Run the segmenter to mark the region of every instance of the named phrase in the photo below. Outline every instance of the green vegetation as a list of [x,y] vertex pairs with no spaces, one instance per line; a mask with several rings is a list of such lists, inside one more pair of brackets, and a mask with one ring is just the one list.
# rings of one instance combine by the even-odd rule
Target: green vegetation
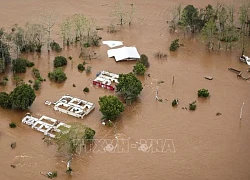
[[172,105],[173,107],[178,105],[179,103],[178,99],[175,99],[172,101]]
[[148,59],[148,58],[145,54],[141,54],[140,59],[137,61],[141,63],[147,68],[150,66]]
[[27,60],[26,61],[26,66],[29,67],[33,67],[34,65],[34,63]]
[[59,44],[54,41],[53,40],[50,44],[51,50],[58,52],[60,52],[62,49]]
[[145,74],[146,68],[141,62],[137,62],[133,69],[133,73],[134,73],[138,75],[144,75]]
[[138,79],[136,77],[133,73],[128,73],[130,74],[120,74],[118,80],[119,83],[116,86],[117,93],[118,92],[120,92],[124,98],[126,102],[127,103],[131,104],[137,97],[141,92],[143,88],[142,85],[141,81]]
[[179,40],[180,39],[175,39],[175,40],[171,42],[170,49],[170,51],[175,51],[180,47]]
[[66,65],[67,65],[67,59],[65,57],[61,56],[57,56],[56,58],[55,56],[54,62],[54,66],[55,68],[62,67]]
[[92,73],[91,72],[92,67],[91,66],[87,66],[86,70],[86,74]]
[[58,83],[64,82],[67,78],[66,74],[64,73],[61,67],[57,68],[52,72],[50,72],[49,71],[48,76],[51,81],[59,82]]
[[87,87],[86,86],[83,90],[83,92],[89,92],[89,88]]
[[37,79],[36,79],[33,85],[33,87],[35,90],[39,90],[41,85],[41,81]]
[[189,110],[193,110],[192,111],[196,110],[196,105],[197,107],[196,102],[197,101],[193,101],[193,102],[189,104]]
[[54,171],[47,173],[47,177],[51,179],[57,177],[57,171]]
[[85,126],[81,123],[72,123],[70,128],[68,128],[61,126],[60,128],[61,132],[56,134],[55,141],[58,147],[58,150],[61,151],[65,151],[71,154],[76,152],[78,147],[80,148],[84,145],[88,144],[94,138],[95,132],[95,131],[90,128]]
[[116,96],[109,95],[111,96],[106,96],[100,97],[98,102],[100,106],[100,111],[101,111],[103,115],[103,119],[108,120],[115,120],[120,114],[120,113],[124,111],[124,106]]
[[9,94],[8,94],[5,92],[0,92],[0,106],[3,108],[14,108],[24,110],[28,108],[28,107],[32,105],[36,97],[34,90],[32,89],[30,85],[24,84],[18,86]]
[[16,124],[14,122],[10,122],[12,123],[9,123],[9,127],[12,128],[16,128]]
[[203,88],[203,89],[198,90],[198,94],[197,92],[198,96],[199,97],[205,97],[205,98],[209,96],[210,94],[208,90]]
[[12,69],[14,73],[24,73],[26,72],[26,68],[27,64],[26,65],[27,60],[26,59],[18,58],[13,60],[12,61]]
[[7,77],[3,77],[0,81],[0,86],[6,86],[7,82],[8,82],[8,78]]
[[77,68],[78,68],[79,71],[84,71],[85,69],[84,65],[82,64],[78,64]]
[[12,105],[9,98],[9,94],[8,94],[5,92],[0,92],[0,106],[3,108],[7,109],[12,107]]

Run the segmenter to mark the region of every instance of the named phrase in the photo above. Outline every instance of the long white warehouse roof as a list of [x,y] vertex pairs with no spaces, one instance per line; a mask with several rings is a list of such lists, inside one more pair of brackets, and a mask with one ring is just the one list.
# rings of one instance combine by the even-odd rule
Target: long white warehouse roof
[[127,60],[135,60],[140,58],[140,56],[136,48],[137,47],[121,47],[123,48],[111,49],[107,51],[109,59],[110,57],[114,57],[116,61]]

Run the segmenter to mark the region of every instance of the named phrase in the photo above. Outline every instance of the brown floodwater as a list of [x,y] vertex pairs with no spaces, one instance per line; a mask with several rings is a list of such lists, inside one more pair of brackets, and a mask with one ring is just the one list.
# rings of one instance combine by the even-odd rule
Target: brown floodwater
[[[76,65],[84,60],[78,58],[81,50],[76,46],[65,47],[61,54],[67,57],[72,55],[74,63],[70,62],[65,69],[68,78],[65,83],[58,85],[47,80],[36,94],[36,99],[32,106],[25,112],[0,109],[0,179],[28,179],[46,179],[40,172],[44,173],[54,170],[58,171],[58,179],[85,179],[94,180],[98,179],[141,180],[169,179],[174,180],[184,179],[189,180],[250,180],[250,129],[250,118],[249,81],[238,79],[235,74],[227,70],[230,67],[241,70],[244,76],[249,76],[247,65],[237,61],[241,50],[236,48],[232,51],[208,52],[199,37],[185,37],[181,34],[169,34],[166,21],[171,18],[170,9],[180,1],[168,0],[156,0],[127,1],[137,4],[137,13],[134,24],[130,27],[125,26],[115,34],[108,34],[105,30],[111,21],[109,15],[115,0],[101,0],[97,1],[83,0],[64,1],[56,0],[37,0],[15,1],[0,0],[0,26],[8,29],[15,23],[22,25],[26,22],[33,19],[44,10],[52,10],[60,14],[58,21],[76,13],[81,13],[93,17],[98,25],[105,28],[98,33],[105,40],[122,40],[126,46],[135,45],[139,52],[149,56],[150,66],[147,72],[152,76],[141,78],[144,88],[138,100],[132,106],[128,106],[117,121],[116,129],[103,126],[100,121],[102,116],[99,111],[98,98],[104,95],[116,94],[110,91],[93,87],[92,81],[98,71],[105,70],[117,73],[127,73],[132,70],[134,62],[117,62],[108,58],[106,52],[109,48],[105,45],[95,48],[98,58],[87,62],[92,68],[92,73],[88,75],[78,72]],[[30,112],[37,117],[46,115],[67,123],[74,122],[80,122],[96,130],[96,139],[109,139],[128,140],[130,145],[127,153],[121,153],[117,151],[113,153],[103,152],[100,143],[95,150],[80,153],[73,157],[72,166],[73,172],[70,177],[65,174],[67,154],[58,152],[55,145],[47,146],[42,140],[42,134],[21,123],[22,119],[26,112]],[[83,120],[55,112],[52,107],[44,105],[45,100],[55,101],[65,94],[70,94],[95,103],[97,108]],[[47,73],[53,69],[53,60],[57,53],[48,54],[45,50],[42,54],[23,54],[31,61],[35,62],[35,67],[39,69],[43,77],[47,78]],[[151,149],[158,145],[154,143],[147,154],[138,150],[144,138],[149,146],[152,139],[167,139],[169,151],[155,152]],[[174,53],[168,51],[170,42],[178,37],[184,46]],[[192,4],[200,8],[209,3],[216,4],[217,0],[190,0],[181,2]],[[197,99],[197,89],[208,88],[212,96],[206,100]],[[153,54],[158,51],[168,52],[168,58],[160,60],[154,58]],[[197,101],[197,110],[193,112],[182,109],[195,100]],[[16,85],[10,80],[6,87],[0,87],[0,91],[10,92]],[[60,41],[58,23],[54,28],[52,33],[53,39]],[[23,76],[25,82],[33,78],[29,68]],[[159,103],[154,99],[157,86],[159,90],[159,95],[164,101]],[[179,98],[179,104],[177,108],[172,108],[171,103],[174,98]],[[17,125],[17,129],[10,129],[8,124],[14,121]],[[84,87],[90,87],[90,93],[86,94],[82,91]],[[18,146],[11,150],[10,143],[15,141]],[[203,78],[208,75],[214,77],[211,82]],[[245,103],[240,121],[240,110],[243,102]],[[9,69],[7,73],[9,79],[12,80],[12,74]],[[223,0],[226,4],[233,1]],[[216,112],[220,112],[221,116],[216,116]],[[156,82],[163,80],[162,85]],[[172,84],[172,76],[176,81]],[[16,169],[9,166],[16,165]]]

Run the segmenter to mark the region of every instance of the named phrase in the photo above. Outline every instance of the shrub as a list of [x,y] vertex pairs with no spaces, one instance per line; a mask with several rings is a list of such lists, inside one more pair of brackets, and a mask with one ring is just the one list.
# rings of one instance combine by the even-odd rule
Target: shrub
[[178,105],[179,102],[178,99],[174,99],[172,102],[172,105],[173,107]]
[[208,90],[203,88],[203,89],[198,90],[198,97],[208,97],[210,95],[208,91]]
[[61,67],[65,65],[67,65],[67,59],[65,57],[61,56],[57,56],[56,58],[55,56],[54,63],[54,67],[56,68]]
[[41,75],[38,69],[36,68],[32,68],[32,70],[31,70],[33,74],[35,77],[35,78],[39,78],[40,80],[41,76]]
[[84,46],[85,48],[90,47],[90,45],[87,41],[85,44],[84,42]]
[[193,102],[189,104],[189,110],[193,110],[192,111],[196,110],[196,101],[193,101]]
[[171,42],[170,49],[170,51],[174,51],[178,49],[180,47],[179,40],[180,39],[175,39],[175,40]]
[[35,90],[39,90],[41,85],[41,81],[37,79],[36,81],[35,79],[35,83],[34,81],[33,87]]
[[51,49],[57,52],[60,52],[62,49],[59,44],[54,41],[50,43],[50,45]]
[[12,62],[12,68],[13,72],[18,73],[25,73],[26,71],[26,65],[27,67],[26,63],[27,61],[26,59],[18,58],[19,59],[14,59]]
[[12,128],[16,128],[16,124],[14,122],[10,122],[12,123],[9,123],[9,127]]
[[141,58],[137,61],[143,64],[146,68],[148,68],[150,64],[149,65],[148,57],[144,54],[143,54],[139,57]]
[[33,81],[31,80],[27,81],[30,83],[33,83]]
[[87,87],[86,86],[83,90],[83,92],[89,92],[89,88]]
[[56,82],[60,83],[66,80],[67,79],[66,75],[63,71],[62,68],[56,68],[53,72],[49,72],[48,75],[49,79]]
[[36,78],[40,78],[41,77],[40,74],[39,70],[36,68],[32,68],[32,72],[33,74]]
[[74,59],[70,56],[67,58],[70,60]]
[[160,59],[167,58],[167,54],[160,51],[159,51],[155,53],[154,52],[154,57]]
[[91,66],[87,66],[86,70],[86,74],[90,73],[92,68]]
[[34,63],[30,61],[26,60],[26,66],[29,67],[33,67],[34,65]]
[[138,75],[144,75],[144,74],[146,70],[146,68],[141,62],[137,62],[133,69],[133,72]]
[[57,177],[57,171],[53,171],[48,173],[47,172],[47,177],[51,179],[55,177]]
[[78,64],[78,66],[77,66],[79,71],[84,71],[85,69],[84,65],[82,64]]

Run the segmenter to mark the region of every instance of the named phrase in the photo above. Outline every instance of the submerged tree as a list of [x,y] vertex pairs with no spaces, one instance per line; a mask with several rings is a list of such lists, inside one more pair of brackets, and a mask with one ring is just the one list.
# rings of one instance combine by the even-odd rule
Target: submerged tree
[[12,109],[13,108],[24,110],[28,108],[28,107],[32,105],[36,97],[35,93],[31,86],[26,84],[23,84],[18,86],[10,93],[9,98],[9,99],[12,105]]
[[103,115],[103,119],[108,120],[113,120],[117,118],[120,114],[120,113],[124,111],[124,106],[116,96],[113,96],[109,95],[111,96],[106,96],[100,97],[98,102],[100,106],[100,111],[101,111]]
[[216,29],[216,25],[214,20],[210,19],[205,25],[202,30],[202,34],[205,38],[207,42],[207,44],[209,48],[209,49],[213,49],[215,37]]
[[245,1],[240,7],[239,15],[240,29],[240,35],[241,45],[242,55],[244,54],[247,42],[247,38],[250,34],[250,2]]
[[180,25],[186,28],[186,30],[190,29],[192,33],[194,33],[197,27],[197,21],[199,20],[198,13],[198,9],[196,8],[192,5],[188,5],[183,9],[181,19],[179,23],[182,24]]
[[48,52],[50,51],[51,35],[53,26],[54,26],[58,18],[58,16],[55,12],[51,11],[44,11],[40,16],[40,20],[43,24],[47,33],[47,48]]
[[0,73],[6,72],[5,71],[6,66],[10,61],[11,59],[9,50],[10,48],[8,44],[7,43],[7,37],[6,37],[7,35],[2,27],[1,29],[0,27]]
[[68,153],[72,154],[76,153],[78,149],[76,148],[80,148],[90,142],[93,138],[95,134],[95,131],[92,129],[88,127],[87,127],[81,123],[72,123],[68,125],[70,125],[70,128],[62,126],[61,125],[59,129],[61,130],[60,132],[56,134],[55,141],[58,147],[58,150],[61,151],[65,151]]
[[128,12],[126,6],[123,1],[119,0],[121,1],[116,2],[113,11],[112,11],[110,16],[113,17],[119,21],[120,25],[121,25],[125,24],[128,18]]
[[138,79],[136,77],[133,73],[128,73],[130,74],[120,74],[118,79],[119,83],[116,86],[117,92],[120,92],[123,96],[126,102],[126,103],[131,104],[137,97],[141,92],[143,88],[142,85],[141,81]]

